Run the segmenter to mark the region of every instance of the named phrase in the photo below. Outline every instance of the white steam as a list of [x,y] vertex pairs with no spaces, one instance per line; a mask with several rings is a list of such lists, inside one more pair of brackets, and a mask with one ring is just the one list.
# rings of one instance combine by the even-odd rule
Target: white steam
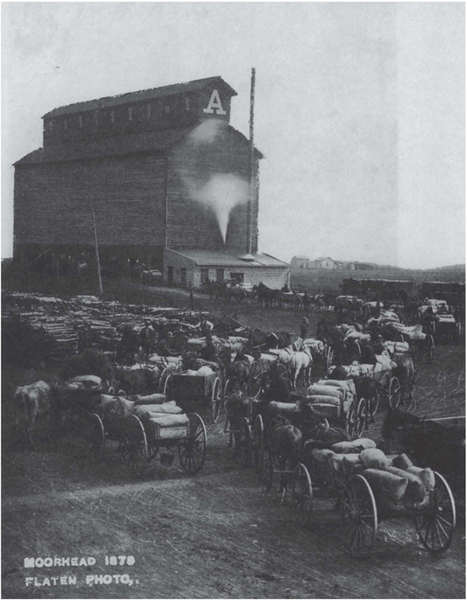
[[226,239],[227,230],[230,214],[234,207],[244,204],[248,201],[249,189],[248,183],[243,179],[233,174],[217,174],[212,176],[206,184],[199,189],[191,192],[193,198],[211,209],[216,216],[224,243]]
[[223,127],[226,127],[226,123],[222,121],[214,119],[210,119],[203,122],[192,131],[189,136],[190,141],[196,144],[201,143],[212,143],[220,132]]

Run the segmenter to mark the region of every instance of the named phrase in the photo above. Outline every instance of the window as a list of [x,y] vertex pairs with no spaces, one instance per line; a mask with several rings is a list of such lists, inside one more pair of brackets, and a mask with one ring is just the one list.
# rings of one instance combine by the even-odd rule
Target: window
[[110,119],[111,123],[114,123],[115,121],[115,111],[112,110],[110,113]]
[[205,268],[202,268],[201,271],[201,283],[203,283],[208,279],[209,275],[209,269]]
[[185,107],[188,112],[190,109],[190,99],[189,97],[185,97]]
[[68,128],[68,120],[66,117],[64,120],[64,129],[67,130]]
[[151,116],[151,104],[147,104],[147,118],[150,118]]
[[128,119],[131,120],[133,119],[133,109],[134,108],[130,107],[128,109]]
[[99,121],[98,116],[98,112],[95,112],[94,115],[94,122],[95,126],[97,126]]
[[49,120],[48,123],[48,128],[52,131],[54,127],[54,122],[53,120]]
[[225,273],[224,269],[220,268],[216,270],[216,276],[217,282],[223,282],[224,280],[224,273]]
[[81,114],[78,118],[79,122],[79,127],[82,128],[83,126],[83,117]]
[[180,280],[182,285],[186,285],[186,281],[187,269],[185,268],[181,268],[180,271]]
[[169,114],[171,109],[170,110],[170,105],[168,104],[166,104],[164,108],[166,114]]
[[235,273],[231,272],[230,277],[235,280],[239,283],[243,283],[244,281],[244,273]]

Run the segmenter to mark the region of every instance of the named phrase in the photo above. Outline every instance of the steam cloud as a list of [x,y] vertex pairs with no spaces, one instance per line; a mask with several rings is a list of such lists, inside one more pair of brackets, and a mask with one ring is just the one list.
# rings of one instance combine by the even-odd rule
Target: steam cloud
[[[192,175],[188,175],[186,170],[181,167],[181,172],[185,186],[191,198],[213,211],[217,219],[222,237],[225,244],[230,213],[237,206],[247,203],[249,196],[249,186],[248,181],[232,173],[220,172],[210,175],[207,181],[198,179]],[[213,145],[216,139],[228,125],[223,121],[212,119],[203,122],[190,134],[184,147],[183,158],[186,167],[186,156],[198,156],[197,161],[205,155],[207,163],[211,163],[213,156],[215,161],[215,149]],[[194,164],[190,171],[196,173],[198,164]]]

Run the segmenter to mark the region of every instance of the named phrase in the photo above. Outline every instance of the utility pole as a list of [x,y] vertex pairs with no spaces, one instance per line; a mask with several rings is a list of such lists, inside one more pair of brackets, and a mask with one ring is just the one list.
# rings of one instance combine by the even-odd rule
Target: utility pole
[[98,244],[97,231],[95,215],[94,207],[92,207],[92,213],[94,232],[95,244],[95,248],[97,268],[99,287],[100,295],[103,296],[103,288],[101,274],[100,260],[99,253]]
[[256,169],[254,143],[254,112],[255,90],[255,76],[256,72],[255,68],[252,68],[251,73],[250,102],[250,178],[249,195],[247,209],[247,236],[246,253],[251,255],[252,249],[252,207],[255,195],[256,187]]

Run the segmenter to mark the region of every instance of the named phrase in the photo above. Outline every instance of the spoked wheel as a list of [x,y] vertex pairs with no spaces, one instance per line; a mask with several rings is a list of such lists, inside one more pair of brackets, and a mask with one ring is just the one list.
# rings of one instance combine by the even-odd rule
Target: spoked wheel
[[367,401],[365,398],[361,398],[358,403],[356,411],[356,417],[355,430],[357,438],[362,437],[363,432],[365,428],[367,419]]
[[287,368],[284,364],[278,363],[277,367],[277,371],[280,377],[286,381],[288,381],[288,372]]
[[369,550],[373,544],[376,537],[377,529],[377,511],[375,499],[371,488],[368,482],[360,475],[356,475],[351,477],[346,486],[342,495],[341,504],[341,517],[347,546],[350,551],[356,553]]
[[264,455],[264,462],[262,472],[261,479],[265,487],[266,491],[271,491],[273,485],[274,473],[275,472],[274,465],[274,459],[270,448],[268,448]]
[[201,470],[204,464],[206,456],[207,437],[207,433],[205,425],[201,417],[196,413],[188,413],[189,423],[188,437],[181,441],[178,448],[180,463],[183,469],[190,474],[196,474]]
[[388,400],[390,408],[394,409],[398,407],[400,403],[401,399],[401,387],[399,379],[395,375],[390,381],[388,395]]
[[261,365],[259,361],[256,360],[252,363],[248,379],[247,388],[248,396],[253,398],[257,398],[261,392],[262,386],[263,370]]
[[300,462],[295,469],[293,475],[293,481],[292,494],[293,502],[297,512],[297,519],[300,525],[305,526],[310,523],[313,506],[313,498],[312,485],[310,475],[306,467]]
[[380,402],[380,393],[378,388],[376,384],[371,386],[369,401],[369,405],[370,415],[373,418],[376,414],[378,410]]
[[247,418],[246,418],[241,422],[240,433],[240,453],[241,463],[243,467],[247,467],[251,464],[252,452],[252,429]]
[[163,371],[160,378],[159,383],[159,389],[160,393],[165,394],[168,399],[170,392],[170,386],[172,374],[172,370],[170,367],[166,367]]
[[429,507],[419,516],[415,516],[415,524],[419,539],[423,546],[431,552],[436,554],[440,554],[446,551],[450,546],[452,542],[453,532],[456,525],[456,511],[453,496],[449,486],[444,478],[435,471],[435,489],[430,493],[429,502]]
[[222,400],[222,387],[220,379],[216,378],[213,385],[212,389],[211,400],[211,414],[213,423],[217,422],[220,412]]
[[253,427],[253,456],[255,471],[260,481],[263,468],[264,454],[264,425],[263,420],[261,415],[257,415],[254,422]]
[[144,473],[148,462],[148,447],[146,433],[142,423],[139,418],[134,415],[130,415],[127,420],[125,430],[126,437],[128,441],[127,464],[128,468],[133,475],[140,478]]
[[427,337],[427,360],[430,364],[431,363],[433,362],[434,354],[434,345],[435,347],[434,339],[433,335],[428,334]]
[[97,462],[101,461],[104,455],[105,449],[105,432],[102,420],[95,412],[89,415],[89,427],[88,431],[90,442],[90,455],[93,460]]
[[346,430],[352,440],[356,436],[357,432],[357,403],[355,398],[350,406],[346,416]]

